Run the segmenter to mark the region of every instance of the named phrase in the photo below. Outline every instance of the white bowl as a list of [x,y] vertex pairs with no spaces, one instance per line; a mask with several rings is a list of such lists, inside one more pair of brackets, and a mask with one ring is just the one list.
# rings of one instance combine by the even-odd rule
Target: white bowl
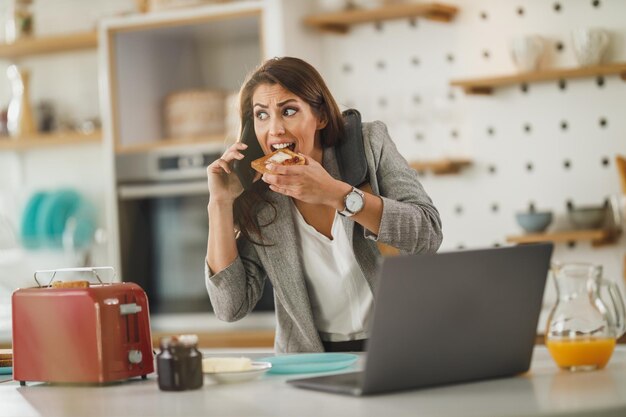
[[584,66],[591,66],[600,64],[610,41],[610,35],[606,30],[593,28],[580,28],[572,31],[572,36],[573,48],[579,65]]
[[528,72],[538,70],[545,50],[545,43],[543,37],[536,35],[525,35],[512,38],[509,45],[511,56],[517,68],[521,72]]

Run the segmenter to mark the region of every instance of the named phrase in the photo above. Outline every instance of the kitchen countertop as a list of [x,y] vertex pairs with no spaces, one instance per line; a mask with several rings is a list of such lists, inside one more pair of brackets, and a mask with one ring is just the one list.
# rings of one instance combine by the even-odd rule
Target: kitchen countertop
[[[626,416],[626,347],[619,346],[606,369],[592,372],[571,373],[557,369],[544,346],[536,346],[530,372],[518,377],[404,392],[378,396],[358,398],[298,389],[285,384],[285,380],[295,377],[269,374],[256,381],[235,384],[219,385],[206,381],[204,387],[198,390],[182,392],[163,392],[159,390],[154,373],[146,380],[137,379],[105,386],[65,386],[38,383],[23,387],[13,381],[0,384],[0,416],[209,416],[383,416],[562,416],[567,415]],[[246,355],[252,357],[266,356],[271,350],[211,350],[204,352],[213,354]],[[362,367],[363,359],[353,367]]]

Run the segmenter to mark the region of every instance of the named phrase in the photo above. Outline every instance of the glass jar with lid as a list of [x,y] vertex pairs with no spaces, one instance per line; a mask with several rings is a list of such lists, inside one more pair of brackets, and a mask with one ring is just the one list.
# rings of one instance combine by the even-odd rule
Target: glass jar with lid
[[198,339],[197,335],[181,335],[162,338],[160,342],[161,351],[157,355],[157,363],[158,383],[160,390],[171,391],[179,391],[197,389],[203,386],[202,360],[202,356],[197,347]]

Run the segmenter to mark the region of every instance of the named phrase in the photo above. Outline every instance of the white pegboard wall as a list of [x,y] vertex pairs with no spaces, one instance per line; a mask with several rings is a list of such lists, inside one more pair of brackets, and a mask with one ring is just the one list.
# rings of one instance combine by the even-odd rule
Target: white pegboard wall
[[[610,31],[612,40],[604,61],[626,61],[624,17],[626,13],[626,2],[614,0],[522,1],[473,0],[445,2],[459,6],[460,13],[450,25],[417,18],[416,24],[408,19],[356,26],[346,35],[323,35],[324,64],[322,71],[341,105],[361,109],[365,121],[385,120],[396,144],[407,160],[430,159],[447,156],[468,156],[475,164],[459,175],[449,176],[424,175],[421,180],[441,213],[444,227],[443,250],[504,245],[506,235],[522,233],[515,221],[515,212],[526,210],[532,201],[538,209],[554,211],[556,220],[551,227],[567,227],[566,204],[569,199],[576,205],[600,205],[611,195],[620,194],[617,172],[614,162],[615,154],[626,154],[626,125],[622,109],[626,96],[626,84],[617,76],[537,83],[496,89],[492,96],[467,96],[459,89],[449,88],[449,80],[510,74],[516,71],[507,46],[512,36],[539,34],[546,40],[545,67],[574,67],[576,63],[570,36],[571,29],[582,27],[600,27]],[[557,245],[555,258],[603,263],[608,276],[621,281],[624,238],[618,244],[595,249],[587,242]]]

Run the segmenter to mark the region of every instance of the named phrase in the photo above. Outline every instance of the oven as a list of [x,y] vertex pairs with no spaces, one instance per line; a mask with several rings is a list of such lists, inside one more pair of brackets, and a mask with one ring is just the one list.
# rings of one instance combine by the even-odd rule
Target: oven
[[[121,264],[123,280],[135,282],[144,288],[150,301],[151,312],[156,314],[171,313],[192,313],[212,311],[204,280],[204,261],[206,254],[208,227],[207,203],[209,197],[206,176],[206,166],[221,156],[223,149],[222,144],[207,143],[201,145],[174,147],[139,153],[120,154],[116,155],[116,179],[117,183]],[[267,280],[263,295],[254,311],[270,311],[274,309],[272,285]]]

